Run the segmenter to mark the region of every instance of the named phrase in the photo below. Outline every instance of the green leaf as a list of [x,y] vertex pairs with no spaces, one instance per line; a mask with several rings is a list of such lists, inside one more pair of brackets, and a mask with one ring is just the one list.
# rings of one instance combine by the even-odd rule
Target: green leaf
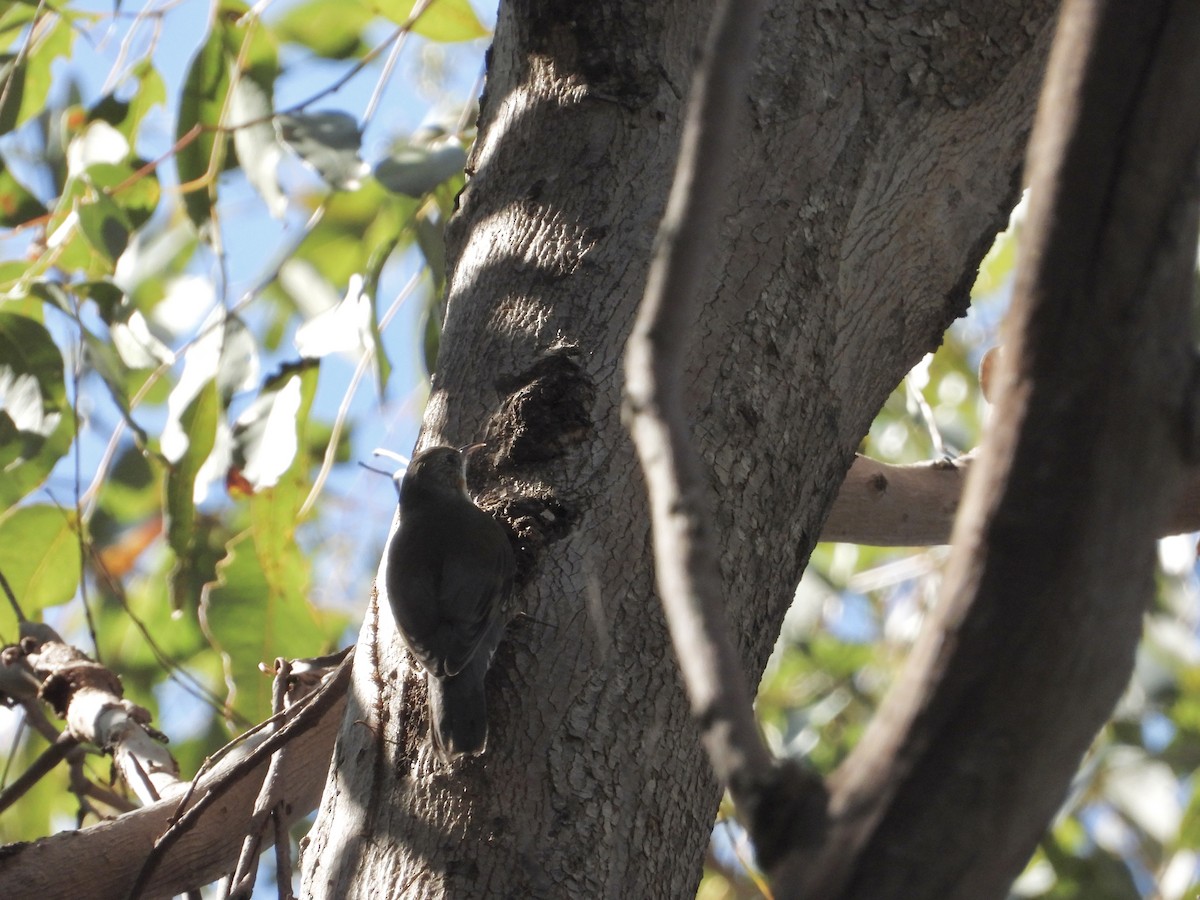
[[132,229],[137,229],[146,223],[156,210],[161,194],[161,189],[157,176],[152,173],[135,175],[141,162],[135,160],[129,163],[116,164],[98,163],[89,166],[85,174],[88,183],[98,190],[102,189],[119,207]]
[[303,399],[301,375],[293,374],[281,383],[263,391],[238,419],[233,429],[235,446],[234,463],[255,492],[275,487],[294,462],[299,446],[297,434],[297,419]]
[[103,192],[97,190],[89,200],[80,203],[77,208],[81,230],[93,248],[114,265],[127,246],[133,227],[123,210]]
[[288,10],[275,25],[275,31],[281,41],[302,45],[318,55],[330,59],[340,60],[364,55],[370,48],[363,38],[364,31],[373,19],[373,13],[359,0],[342,0],[336,4],[324,0],[309,0]]
[[389,194],[375,180],[367,180],[359,190],[352,192],[337,192],[328,199],[325,215],[319,225],[307,235],[295,254],[296,258],[310,263],[331,285],[347,284],[351,276],[368,270],[370,259],[377,248],[387,243],[409,221],[417,201]]
[[13,302],[10,298],[15,294],[22,294],[19,286],[29,273],[29,264],[24,261],[9,261],[0,263],[0,296],[7,295],[2,298],[6,304]]
[[26,77],[26,63],[11,55],[0,64],[0,136],[16,129],[23,99]]
[[[214,176],[220,172],[228,137],[225,133],[215,133],[229,88],[229,78],[223,34],[221,28],[213,28],[192,59],[183,86],[176,129],[176,140],[181,139],[195,128],[202,129],[198,136],[177,150],[176,162],[181,184],[186,185],[201,180],[209,171],[211,162]],[[210,217],[215,180],[208,184],[194,184],[184,195],[185,205],[189,216],[198,227],[206,225]]]
[[39,22],[39,37],[34,43],[25,61],[26,68],[23,95],[16,123],[18,127],[46,110],[50,90],[55,83],[54,70],[56,61],[69,58],[76,33],[71,20],[64,16],[59,16],[48,29],[41,31],[45,18]]
[[300,402],[294,418],[296,447],[291,465],[274,486],[255,493],[249,499],[251,528],[229,544],[226,558],[218,567],[219,582],[206,590],[202,602],[206,627],[225,657],[227,670],[235,687],[234,705],[238,711],[255,720],[269,712],[271,684],[257,669],[258,661],[269,662],[278,656],[309,656],[331,649],[342,623],[320,613],[309,603],[311,566],[307,555],[296,543],[296,526],[309,481],[308,418],[316,388],[318,367],[310,361],[286,368],[268,383],[266,391],[280,393],[298,390]]
[[42,440],[24,442],[18,450],[15,460],[10,461],[9,446],[4,446],[0,451],[0,455],[6,462],[0,482],[0,509],[7,509],[41,485],[49,476],[55,465],[66,453],[70,447],[74,436],[74,426],[71,417],[64,415],[58,421],[53,431]]
[[308,114],[301,113],[280,115],[276,121],[280,139],[298,155],[303,163],[314,171],[335,190],[356,190],[369,167],[359,156],[361,133],[354,117],[344,112],[332,111],[320,113]]
[[[487,36],[488,32],[476,16],[468,0],[435,0],[414,24],[413,31],[431,40],[443,43],[461,42]],[[398,24],[404,24],[411,15],[415,4],[414,0],[375,0],[372,4],[381,14]]]
[[47,214],[47,208],[12,175],[1,156],[0,159],[0,227],[13,227]]
[[457,175],[462,173],[467,161],[467,154],[457,139],[451,138],[426,147],[416,146],[402,146],[378,163],[374,175],[389,190],[415,198],[419,198],[432,191],[440,184]]
[[213,449],[221,408],[215,381],[209,381],[187,407],[180,419],[180,424],[188,439],[187,447],[182,456],[171,465],[166,477],[165,506],[166,529],[168,544],[176,555],[176,563],[170,574],[171,604],[174,610],[184,609],[187,599],[186,590],[195,584],[195,572],[200,545],[197,539],[196,512],[194,493],[197,474]]
[[69,179],[52,212],[46,229],[48,250],[30,269],[30,275],[35,277],[44,273],[50,263],[59,270],[83,275],[87,278],[105,278],[112,274],[113,266],[111,261],[103,254],[95,250],[80,226],[77,204],[89,200],[94,188],[85,177],[79,176]]
[[0,378],[8,386],[0,399],[0,415],[6,420],[0,434],[0,509],[7,509],[43,482],[57,461],[69,448],[74,428],[66,403],[63,359],[50,334],[41,323],[25,316],[0,312]]
[[[79,584],[81,572],[76,512],[49,505],[35,505],[11,509],[0,517],[0,569],[11,586],[24,613],[28,618],[37,619],[39,611],[71,600]],[[8,602],[0,603],[0,633],[15,634],[15,620]]]
[[1181,825],[1178,838],[1179,845],[1183,847],[1200,847],[1200,782],[1192,782],[1191,795]]
[[0,360],[18,374],[32,374],[42,390],[42,400],[47,403],[48,410],[58,410],[66,406],[67,394],[61,353],[43,324],[25,316],[15,316],[11,313],[0,312]]
[[369,321],[370,336],[375,349],[375,366],[378,391],[381,398],[386,396],[386,387],[392,370],[392,366],[388,357],[380,328],[380,318],[378,302],[378,286],[384,265],[400,242],[402,228],[398,228],[373,247],[365,275],[363,292],[372,299],[373,313]]
[[[258,722],[270,714],[271,680],[258,669],[258,662],[269,663],[279,656],[292,658],[317,655],[329,648],[329,639],[320,624],[317,612],[307,601],[309,563],[301,554],[293,554],[294,565],[280,570],[270,558],[270,549],[258,543],[264,536],[257,527],[229,543],[225,559],[217,566],[218,581],[206,587],[202,600],[203,620],[211,637],[223,654],[228,680],[234,685],[230,704],[248,719]],[[285,539],[294,539],[290,530]]]
[[440,296],[446,278],[445,227],[443,218],[433,216],[423,210],[415,219],[415,232],[418,246],[425,260],[433,285],[433,294]]
[[[161,511],[162,499],[162,483],[156,472],[156,466],[135,446],[127,444],[117,457],[101,487],[97,507],[111,520],[123,524],[146,519]],[[97,536],[93,519],[93,534]]]
[[27,26],[34,21],[37,11],[37,5],[25,2],[10,4],[0,15],[0,45],[10,49],[18,46]]
[[150,110],[166,102],[166,88],[161,76],[149,60],[145,58],[133,68],[133,75],[137,80],[138,86],[128,101],[118,100],[114,94],[109,94],[100,99],[88,112],[88,120],[105,120],[125,137],[131,148],[136,148],[138,135],[144,118]]

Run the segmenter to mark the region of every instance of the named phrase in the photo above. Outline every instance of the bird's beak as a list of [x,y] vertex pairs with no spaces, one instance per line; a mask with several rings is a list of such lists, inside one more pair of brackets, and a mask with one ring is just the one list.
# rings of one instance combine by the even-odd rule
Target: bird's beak
[[486,442],[477,442],[475,443],[471,443],[458,448],[458,452],[464,456],[469,454],[474,451],[487,446]]

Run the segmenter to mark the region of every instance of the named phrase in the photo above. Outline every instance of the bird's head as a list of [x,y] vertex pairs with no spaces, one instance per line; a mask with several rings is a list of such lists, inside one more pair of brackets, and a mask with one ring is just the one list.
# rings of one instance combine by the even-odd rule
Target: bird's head
[[485,445],[477,443],[457,448],[446,446],[433,447],[415,455],[399,483],[403,492],[406,485],[415,486],[418,490],[439,492],[446,491],[466,495],[465,469],[469,453]]

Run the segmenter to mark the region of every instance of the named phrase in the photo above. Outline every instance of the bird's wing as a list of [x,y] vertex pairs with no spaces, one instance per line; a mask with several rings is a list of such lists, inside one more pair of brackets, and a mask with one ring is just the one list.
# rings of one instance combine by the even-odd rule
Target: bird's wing
[[455,675],[465,667],[482,647],[487,646],[486,652],[490,655],[504,625],[501,607],[511,586],[512,572],[512,555],[505,538],[499,544],[493,535],[501,529],[483,512],[462,537],[464,544],[476,551],[468,554],[448,556],[443,567],[439,596],[442,627],[438,629],[437,649],[446,675]]
[[405,644],[425,670],[438,676],[455,675],[467,665],[483,645],[490,654],[499,639],[504,623],[500,607],[510,589],[513,572],[513,554],[501,527],[485,513],[472,507],[477,514],[455,518],[453,534],[446,527],[444,519],[402,521],[388,553],[388,569],[384,573],[389,602]]

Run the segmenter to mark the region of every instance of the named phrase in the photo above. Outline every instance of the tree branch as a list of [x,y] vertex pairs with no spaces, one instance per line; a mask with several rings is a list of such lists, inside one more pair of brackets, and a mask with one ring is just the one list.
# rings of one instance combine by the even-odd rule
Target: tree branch
[[[230,755],[198,781],[194,794],[200,798],[185,814],[183,827],[172,825],[180,819],[178,794],[104,823],[79,831],[61,833],[33,843],[16,846],[0,859],[0,896],[84,896],[125,900],[135,888],[143,898],[168,897],[214,880],[231,869],[243,840],[242,824],[250,818],[267,770],[277,750],[288,747],[278,770],[279,783],[286,785],[286,818],[289,825],[313,810],[323,789],[327,765],[344,708],[349,665],[348,659],[319,687],[319,694],[294,704],[285,715],[285,724],[244,753]],[[161,864],[138,886],[138,878],[158,841]],[[105,866],[78,867],[80,858],[105,859]],[[171,841],[160,839],[170,833]]]
[[[966,478],[977,456],[977,450],[952,460],[936,460],[904,465],[889,464],[864,456],[857,456],[848,472],[822,531],[820,540],[879,546],[903,547],[948,544]],[[1175,499],[1172,513],[1157,531],[1158,537],[1200,531],[1200,470],[1192,468]]]
[[1184,475],[1186,417],[1193,381],[1190,316],[1196,237],[1200,86],[1200,7],[1190,3],[1071,0],[1064,6],[1029,152],[1031,198],[993,422],[964,495],[943,595],[901,676],[854,752],[830,780],[832,827],[819,851],[794,854],[776,875],[803,896],[827,898],[1002,898],[1061,802],[1081,758],[1128,682],[1146,602],[1153,592],[1154,536],[1162,531]]
[[714,772],[729,790],[756,843],[761,858],[773,859],[781,836],[788,832],[808,783],[797,767],[777,767],[758,730],[745,665],[734,644],[724,610],[717,548],[703,500],[707,482],[699,455],[692,445],[682,386],[688,330],[698,312],[731,174],[734,126],[745,100],[762,3],[735,3],[717,2],[704,51],[693,80],[675,176],[652,259],[645,293],[626,348],[626,417],[647,483],[653,528],[656,581],[693,712]]

